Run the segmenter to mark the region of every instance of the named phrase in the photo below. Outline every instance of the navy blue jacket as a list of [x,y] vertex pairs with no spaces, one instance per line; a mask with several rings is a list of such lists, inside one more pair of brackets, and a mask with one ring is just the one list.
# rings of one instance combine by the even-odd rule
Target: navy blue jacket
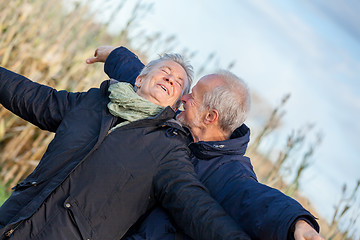
[[[277,190],[267,186],[258,182],[249,158],[244,156],[249,141],[250,129],[244,124],[236,129],[229,140],[213,142],[204,142],[190,143],[189,147],[193,154],[192,161],[200,179],[209,190],[212,195],[239,224],[252,239],[292,239],[292,228],[295,222],[300,218],[305,220],[309,223],[319,232],[319,226],[314,217],[296,201]],[[171,219],[161,208],[157,208],[142,222],[136,228],[137,232],[127,238],[130,239],[174,239],[174,235],[177,230],[174,226]],[[136,77],[143,66],[137,57],[125,48],[121,47],[113,51],[109,56],[105,64],[105,72],[111,77],[115,77],[120,80],[126,79],[128,77]],[[129,71],[122,72],[124,63],[129,67]],[[129,81],[134,82],[134,78]]]
[[135,121],[110,132],[111,127],[122,120],[111,115],[107,109],[110,81],[103,82],[100,88],[93,88],[86,92],[76,93],[61,91],[33,82],[26,78],[0,67],[0,103],[17,115],[43,129],[56,133],[37,167],[25,180],[18,184],[10,197],[0,208],[0,239],[8,235],[12,239],[120,239],[138,219],[153,207],[156,199],[167,209],[181,226],[197,239],[249,239],[240,231],[240,228],[208,194],[205,187],[199,182],[189,159],[185,132],[173,119],[175,113],[169,106],[155,117]]

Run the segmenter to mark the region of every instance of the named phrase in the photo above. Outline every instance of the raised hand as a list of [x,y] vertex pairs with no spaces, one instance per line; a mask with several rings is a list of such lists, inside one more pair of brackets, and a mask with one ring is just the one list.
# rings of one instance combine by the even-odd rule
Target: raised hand
[[303,220],[298,220],[295,225],[295,229],[294,236],[295,240],[323,240],[325,239],[321,237],[314,228],[305,221]]
[[107,45],[103,46],[101,46],[96,49],[93,57],[86,59],[86,63],[88,64],[92,64],[98,62],[105,62],[108,56],[116,47]]

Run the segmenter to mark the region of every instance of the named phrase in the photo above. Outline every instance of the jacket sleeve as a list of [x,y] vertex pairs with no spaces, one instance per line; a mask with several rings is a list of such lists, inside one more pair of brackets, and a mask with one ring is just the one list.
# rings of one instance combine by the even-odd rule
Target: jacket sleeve
[[141,221],[139,226],[135,228],[133,232],[128,236],[123,237],[122,240],[147,240],[152,239],[171,240],[175,239],[175,235],[177,231],[171,220],[169,215],[165,211],[162,207],[158,206],[152,210],[146,217],[143,221]]
[[252,178],[248,177],[244,177],[238,172],[234,172],[235,166],[231,164],[227,164],[213,174],[212,177],[204,181],[204,183],[215,198],[224,208],[240,225],[249,236],[253,239],[260,239],[279,240],[292,239],[292,234],[291,229],[296,220],[303,218],[313,225],[316,231],[319,231],[319,226],[313,215],[306,210],[295,200],[287,196],[278,190],[267,186],[258,182]]
[[115,79],[121,82],[126,82],[130,83],[134,85],[136,79],[143,68],[144,64],[140,61],[136,55],[124,47],[120,47],[115,49],[110,53],[105,62],[104,69],[105,73],[111,78]]
[[50,87],[33,82],[25,77],[10,71],[4,68],[0,67],[0,102],[4,107],[25,120],[30,122],[35,125],[44,130],[55,132],[67,111],[77,104],[83,94],[79,93],[70,93],[66,91],[58,91]]
[[194,171],[193,166],[188,159],[186,145],[172,150],[160,163],[158,174],[154,178],[154,185],[156,197],[164,208],[168,211],[178,226],[188,235],[194,239],[204,239],[208,240],[212,239],[217,240],[224,239],[228,240],[233,239],[250,239],[241,229],[230,216],[227,215],[223,209],[209,194],[206,188],[198,180]]

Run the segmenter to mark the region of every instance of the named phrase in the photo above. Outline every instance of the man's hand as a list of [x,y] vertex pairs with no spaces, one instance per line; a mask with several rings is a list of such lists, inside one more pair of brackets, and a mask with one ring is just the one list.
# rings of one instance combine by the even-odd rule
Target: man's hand
[[96,62],[105,62],[108,56],[116,47],[112,46],[111,46],[105,45],[107,46],[101,46],[96,49],[94,55],[94,57],[90,58],[89,57],[86,61],[87,64],[92,64]]
[[295,240],[324,240],[316,231],[314,228],[305,221],[303,220],[298,220],[295,225],[295,229],[294,236]]

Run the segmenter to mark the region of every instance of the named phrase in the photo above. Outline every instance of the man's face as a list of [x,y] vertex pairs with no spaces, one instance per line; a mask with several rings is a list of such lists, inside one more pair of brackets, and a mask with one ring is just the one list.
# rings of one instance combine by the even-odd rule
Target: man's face
[[169,106],[173,107],[177,101],[182,95],[183,89],[188,82],[187,74],[181,65],[171,60],[166,60],[156,64],[149,72],[146,77],[138,77],[136,80],[135,85],[138,86],[137,94],[142,97],[156,104],[164,107]]
[[213,75],[207,75],[200,79],[197,83],[192,89],[192,93],[182,96],[181,100],[183,104],[184,111],[183,111],[177,116],[177,120],[179,120],[183,125],[187,127],[191,130],[201,127],[203,123],[202,124],[203,117],[205,111],[202,107],[203,101],[203,96],[206,91],[210,91],[213,87]]
[[201,78],[193,88],[191,93],[183,96],[181,100],[183,104],[184,111],[183,111],[177,116],[177,120],[179,120],[182,124],[190,129],[193,134],[196,133],[196,129],[204,127],[204,118],[207,112],[206,109],[202,109],[203,101],[203,97],[206,92],[211,91],[216,87],[222,84],[222,80],[215,74],[210,74],[212,75],[207,75]]

